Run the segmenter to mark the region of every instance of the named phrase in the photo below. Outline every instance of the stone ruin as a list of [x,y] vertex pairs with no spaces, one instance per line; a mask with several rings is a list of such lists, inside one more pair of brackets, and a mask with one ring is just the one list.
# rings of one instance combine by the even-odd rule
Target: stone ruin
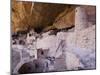
[[75,10],[75,25],[74,30],[66,32],[61,32],[63,31],[58,32],[57,35],[50,35],[48,34],[52,31],[48,31],[47,33],[38,34],[35,32],[33,30],[28,33],[27,34],[26,38],[23,40],[22,41],[26,43],[22,44],[19,44],[19,39],[16,39],[17,43],[16,44],[12,44],[12,73],[15,74],[22,73],[20,74],[27,73],[32,73],[49,72],[59,71],[74,70],[90,69],[94,69],[96,68],[95,63],[95,29],[95,25],[88,26],[87,14],[84,7],[78,6]]

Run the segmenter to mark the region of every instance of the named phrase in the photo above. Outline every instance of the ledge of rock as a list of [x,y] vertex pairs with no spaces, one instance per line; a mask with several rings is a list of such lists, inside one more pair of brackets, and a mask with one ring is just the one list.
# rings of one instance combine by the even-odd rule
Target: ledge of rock
[[[14,0],[12,0],[12,10],[11,8],[12,12],[12,30],[13,32],[24,31],[31,29],[33,29],[37,32],[39,33],[43,31],[47,31],[53,29],[57,28],[56,29],[68,28],[75,25],[75,9],[77,5],[76,6],[64,4],[58,4],[52,3],[54,4],[48,3],[31,2],[19,1],[21,2]],[[93,22],[95,22],[95,18],[91,18],[94,17],[95,17],[95,11],[92,11],[96,8],[94,7],[85,6],[86,10],[88,14],[89,17],[90,15],[90,19],[89,20]]]
[[[19,1],[16,1],[14,0],[12,1],[12,29],[14,32],[17,32],[17,31],[25,31],[25,30],[28,30],[28,29],[33,28],[35,31],[37,31],[37,32],[41,32],[43,29],[47,28],[48,31],[48,26],[50,30],[51,28],[55,28],[56,27],[57,28],[57,27],[60,28],[60,25],[54,24],[54,26],[52,27],[53,23],[59,20],[58,20],[60,17],[65,16],[64,18],[66,18],[65,20],[67,20],[67,19],[72,19],[74,17],[70,18],[72,13],[73,14],[73,11],[72,10],[73,10],[73,6],[70,5],[65,5],[65,4],[50,4],[50,3],[37,3],[35,2],[35,3],[32,3],[32,2],[19,2]],[[69,27],[70,25],[73,25],[73,22],[71,23],[70,20],[68,20],[68,22],[66,22],[66,25],[64,24],[63,27]],[[66,13],[71,12],[71,14],[69,13],[69,14]],[[49,26],[51,26],[51,28]],[[37,30],[40,30],[40,31]],[[70,11],[69,10],[70,9]],[[60,14],[60,13],[62,13]],[[57,16],[59,16],[57,17]],[[67,14],[67,15],[66,14]],[[66,15],[66,16],[65,16]],[[73,15],[72,15],[73,16]],[[68,26],[67,25],[68,25]]]

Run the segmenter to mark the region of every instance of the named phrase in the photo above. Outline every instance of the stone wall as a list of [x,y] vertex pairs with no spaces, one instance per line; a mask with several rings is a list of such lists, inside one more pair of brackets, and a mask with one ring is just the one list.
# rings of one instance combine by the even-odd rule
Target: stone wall
[[[95,48],[96,43],[95,38],[96,40],[95,31],[96,27],[95,22],[95,16],[94,18],[95,13],[93,13],[89,13],[89,9],[87,8],[90,6],[79,6],[75,7],[68,5],[61,5],[55,4],[51,5],[48,3],[43,3],[45,4],[39,3],[33,3],[33,4],[29,2],[29,3],[20,2],[20,3],[13,5],[14,7],[11,9],[13,10],[12,17],[13,17],[12,21],[14,28],[14,29],[16,33],[16,28],[20,29],[17,31],[24,31],[21,29],[29,28],[30,26],[33,30],[31,32],[31,28],[26,34],[26,35],[25,39],[21,39],[21,37],[18,37],[18,38],[14,40],[14,39],[11,41],[18,41],[18,43],[13,45],[12,43],[12,69],[13,73],[17,74],[18,73],[22,73],[24,69],[24,71],[26,72],[23,73],[45,72],[57,71],[74,70],[91,69],[95,69],[96,67],[95,62],[96,64],[96,57],[95,59],[96,51],[96,46]],[[47,28],[46,32],[42,32],[40,28],[43,27],[43,29]],[[35,29],[38,30],[40,29],[41,34],[36,33]],[[20,40],[26,42],[23,44],[19,43]],[[95,8],[90,7],[92,8],[92,12],[96,12],[94,11],[93,11]],[[25,71],[25,70],[29,68],[32,70],[29,70]],[[30,8],[32,8],[31,10],[27,10]],[[28,7],[27,3],[28,4],[30,5]],[[23,12],[23,13],[20,12],[24,11]],[[13,55],[17,54],[16,55],[16,56]],[[57,9],[59,8],[60,10]],[[91,18],[89,17],[92,16]],[[18,10],[17,8],[18,6]],[[15,61],[16,59],[16,63]]]

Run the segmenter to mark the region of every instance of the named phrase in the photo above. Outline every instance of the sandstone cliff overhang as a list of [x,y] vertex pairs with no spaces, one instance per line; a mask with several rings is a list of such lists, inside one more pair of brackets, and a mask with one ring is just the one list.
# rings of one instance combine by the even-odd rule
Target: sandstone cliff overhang
[[53,23],[58,15],[66,9],[67,13],[68,11],[68,9],[72,8],[70,9],[75,8],[70,5],[62,4],[56,4],[44,3],[40,3],[24,2],[20,2],[13,0],[12,5],[12,28],[14,32],[21,30],[21,31],[26,30],[29,28],[33,28],[37,31],[38,30],[42,31],[43,29],[49,26],[53,25]]
[[[77,5],[62,4],[48,3],[31,2],[19,1],[21,2],[14,0],[12,0],[12,10],[11,8],[12,15],[11,22],[12,32],[25,31],[32,29],[33,29],[37,32],[48,31],[48,30],[57,28],[58,29],[64,28],[68,28],[75,25],[75,9]],[[95,14],[94,16],[95,12],[93,10],[96,8],[94,7],[91,8],[90,6],[89,10],[87,9],[89,15],[91,18],[91,15],[95,17]],[[95,22],[93,19],[89,19],[91,20]]]

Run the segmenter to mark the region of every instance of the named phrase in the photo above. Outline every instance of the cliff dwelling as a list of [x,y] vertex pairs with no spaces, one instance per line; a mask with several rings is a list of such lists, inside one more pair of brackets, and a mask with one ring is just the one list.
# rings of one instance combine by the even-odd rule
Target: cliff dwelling
[[84,5],[64,4],[51,3],[33,2],[20,1],[12,0],[11,17],[11,58],[12,56],[11,63],[12,63],[11,66],[12,74],[19,74],[38,73],[52,72],[69,71],[84,70],[88,70],[95,69],[96,67],[96,42],[95,44],[96,36],[95,32],[96,30],[96,6]]

